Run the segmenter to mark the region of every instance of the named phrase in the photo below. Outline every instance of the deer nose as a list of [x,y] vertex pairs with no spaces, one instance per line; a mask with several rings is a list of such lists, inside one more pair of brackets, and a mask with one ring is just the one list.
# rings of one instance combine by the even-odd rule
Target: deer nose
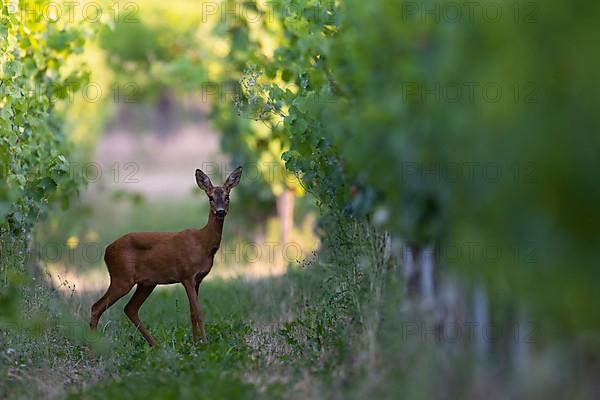
[[216,215],[219,217],[223,217],[227,214],[226,213],[224,209],[217,209],[216,211]]

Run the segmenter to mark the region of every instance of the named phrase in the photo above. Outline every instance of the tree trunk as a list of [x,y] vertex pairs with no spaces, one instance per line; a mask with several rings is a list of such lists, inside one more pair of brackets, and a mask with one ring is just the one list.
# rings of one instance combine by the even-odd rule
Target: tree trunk
[[405,288],[408,298],[414,299],[418,296],[419,292],[420,269],[416,265],[416,261],[420,256],[420,249],[418,246],[408,243],[406,243],[403,248],[403,273],[405,284]]
[[160,96],[158,103],[156,105],[156,111],[154,115],[154,126],[158,133],[158,136],[164,141],[173,131],[175,123],[175,105],[169,93],[163,92]]
[[421,253],[421,265],[420,288],[422,300],[422,304],[427,308],[432,308],[435,304],[435,270],[434,272],[435,264],[435,248],[431,245],[427,245]]
[[490,322],[488,297],[486,289],[483,283],[479,283],[476,287],[473,294],[473,317],[475,324],[475,335],[474,340],[475,350],[475,354],[478,360],[485,360],[490,352],[491,347],[490,342],[484,335],[485,330]]
[[294,198],[294,194],[291,190],[286,188],[277,198],[277,210],[280,227],[279,242],[279,248],[283,251],[278,253],[285,257],[284,250],[291,239],[291,235],[293,226]]

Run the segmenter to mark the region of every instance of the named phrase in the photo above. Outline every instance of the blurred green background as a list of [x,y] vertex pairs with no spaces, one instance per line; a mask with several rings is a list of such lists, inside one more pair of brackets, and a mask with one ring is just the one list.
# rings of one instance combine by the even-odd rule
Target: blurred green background
[[[600,318],[597,309],[600,188],[595,167],[600,140],[595,100],[599,82],[598,5],[579,1],[363,1],[347,0],[82,2],[27,1],[2,3],[0,19],[0,156],[3,178],[0,184],[0,238],[1,242],[0,329],[0,394],[19,399],[38,394],[55,398],[228,397],[281,397],[534,398],[597,398]],[[100,254],[107,244],[130,231],[171,231],[203,226],[208,210],[204,194],[194,185],[193,170],[203,168],[218,185],[237,164],[247,171],[234,192],[221,252],[200,301],[206,309],[210,342],[198,349],[190,345],[187,306],[180,288],[158,291],[141,313],[165,347],[150,352],[115,305],[99,338],[86,331],[89,306],[109,282]],[[302,257],[265,257],[270,243],[299,245]],[[490,339],[488,327],[501,334]]]

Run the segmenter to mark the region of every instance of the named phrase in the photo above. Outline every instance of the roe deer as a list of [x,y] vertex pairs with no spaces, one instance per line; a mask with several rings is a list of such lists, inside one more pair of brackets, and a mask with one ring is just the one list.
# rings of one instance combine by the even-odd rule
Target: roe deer
[[116,240],[106,248],[104,259],[110,276],[110,284],[105,294],[92,306],[90,326],[94,331],[102,314],[114,303],[129,292],[133,286],[137,285],[136,290],[124,309],[125,314],[138,329],[150,346],[157,344],[140,320],[138,314],[139,309],[157,285],[164,284],[183,283],[189,302],[194,343],[198,341],[199,330],[203,341],[207,341],[203,323],[204,317],[198,302],[198,291],[200,283],[212,268],[214,256],[220,245],[224,220],[229,208],[229,193],[240,181],[243,169],[239,166],[229,176],[222,187],[214,187],[206,174],[197,168],[195,175],[197,184],[209,196],[210,208],[207,225],[200,229],[188,229],[178,232],[161,232],[129,233]]

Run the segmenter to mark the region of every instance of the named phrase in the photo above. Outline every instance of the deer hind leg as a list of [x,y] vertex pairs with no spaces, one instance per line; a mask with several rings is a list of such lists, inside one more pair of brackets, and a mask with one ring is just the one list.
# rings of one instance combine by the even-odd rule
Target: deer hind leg
[[123,285],[114,284],[112,281],[105,294],[92,306],[91,311],[91,316],[90,327],[94,330],[96,329],[100,318],[103,313],[118,300],[122,297],[126,295],[131,289],[133,285]]
[[138,312],[142,305],[149,296],[156,286],[155,284],[151,285],[146,285],[138,284],[136,290],[124,309],[124,311],[127,316],[140,332],[151,347],[156,346],[157,342],[156,341],[147,330],[139,318]]

